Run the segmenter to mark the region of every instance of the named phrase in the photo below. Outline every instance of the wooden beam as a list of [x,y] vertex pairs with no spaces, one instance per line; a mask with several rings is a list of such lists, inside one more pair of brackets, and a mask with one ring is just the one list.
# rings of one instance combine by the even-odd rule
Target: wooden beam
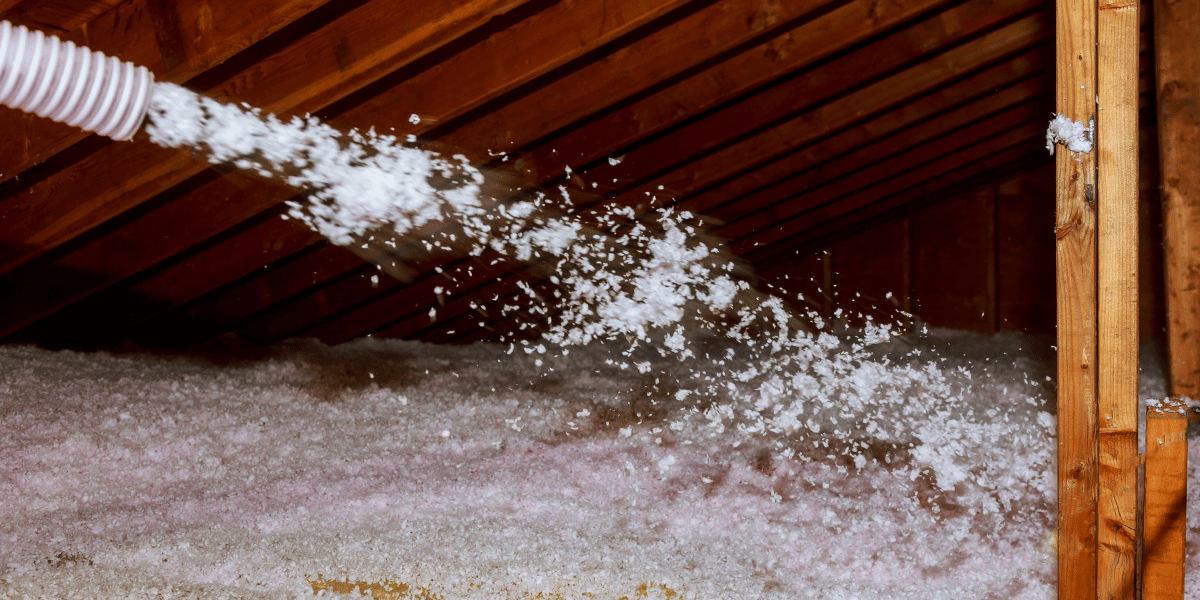
[[19,4],[23,0],[0,0],[0,17],[7,19],[9,16],[4,14],[12,8]]
[[1138,49],[1139,35],[1138,2],[1134,0],[1100,0],[1097,21],[1097,152],[1098,318],[1099,504],[1098,598],[1134,598],[1136,594],[1138,425],[1138,91]]
[[[120,3],[123,0],[19,0],[15,2],[0,2],[0,12],[6,10],[5,5],[17,4],[12,12],[24,19],[52,27],[64,32],[73,30]],[[2,17],[8,19],[8,14]]]
[[1185,558],[1187,523],[1188,440],[1187,433],[1189,410],[1183,401],[1169,399],[1148,408],[1146,426],[1145,491],[1142,560],[1142,600],[1181,600],[1184,596]]
[[1196,176],[1196,168],[1200,163],[1200,90],[1200,11],[1199,0],[1158,1],[1154,2],[1154,27],[1159,153],[1163,207],[1163,228],[1167,298],[1167,319],[1170,395],[1177,398],[1184,396],[1200,399],[1200,248],[1200,180]]
[[[1097,511],[1098,489],[1096,315],[1096,268],[1095,153],[1073,156],[1060,146],[1056,154],[1056,219],[1058,390],[1058,468],[1059,512],[1058,547],[1058,593],[1063,600],[1090,600],[1097,597]],[[1071,119],[1087,123],[1095,118],[1096,74],[1096,5],[1082,0],[1057,0],[1057,73],[1056,94],[1057,112]]]
[[[687,0],[619,0],[610,2],[583,1],[555,4],[494,34],[477,44],[425,71],[379,93],[353,109],[359,115],[365,115],[377,127],[401,134],[426,134],[429,130],[595,49],[685,4]],[[487,144],[455,144],[481,156],[496,148]],[[416,124],[408,120],[413,113],[421,118]],[[704,14],[717,13],[711,9],[699,11]],[[818,4],[830,0],[807,0]],[[426,137],[439,138],[435,133]]]

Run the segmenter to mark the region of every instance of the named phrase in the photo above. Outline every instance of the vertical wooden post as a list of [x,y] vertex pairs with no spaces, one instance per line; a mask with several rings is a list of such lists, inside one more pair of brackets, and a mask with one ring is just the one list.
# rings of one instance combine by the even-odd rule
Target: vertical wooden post
[[[1169,386],[1171,396],[1200,398],[1200,182],[1195,173],[1200,161],[1200,0],[1155,0],[1154,27],[1159,149],[1163,202],[1164,269],[1166,288]],[[1145,600],[1182,600],[1183,593],[1187,466],[1186,420],[1165,417],[1178,417],[1179,405],[1148,413],[1145,488],[1145,524],[1143,556],[1144,596]]]
[[1148,408],[1146,448],[1143,561],[1143,600],[1182,600],[1184,592],[1184,572],[1186,518],[1187,459],[1188,449],[1186,404],[1180,401],[1166,400],[1161,406]]
[[1158,109],[1158,130],[1163,203],[1165,274],[1167,294],[1170,396],[1200,398],[1200,182],[1196,170],[1200,163],[1200,0],[1156,0],[1154,7],[1154,32]]
[[[1059,598],[1063,600],[1094,600],[1097,596],[1097,483],[1096,316],[1096,272],[1095,153],[1082,153],[1074,157],[1063,147],[1056,154],[1056,261],[1058,373],[1058,493],[1059,510],[1058,553]],[[1056,0],[1056,103],[1058,113],[1077,121],[1088,122],[1095,118],[1096,70],[1096,6],[1094,0]]]
[[1136,598],[1138,423],[1138,183],[1138,73],[1139,33],[1138,0],[1099,0],[1097,22],[1097,99],[1099,106],[1097,125],[1098,294],[1099,406],[1099,516],[1098,595],[1101,600]]

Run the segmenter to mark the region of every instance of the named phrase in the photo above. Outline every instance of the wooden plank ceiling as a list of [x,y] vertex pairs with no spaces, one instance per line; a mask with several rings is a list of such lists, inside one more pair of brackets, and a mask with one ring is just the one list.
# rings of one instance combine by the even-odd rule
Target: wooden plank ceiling
[[[569,165],[582,185],[629,205],[662,186],[689,210],[712,216],[731,249],[759,269],[771,268],[865,226],[1047,162],[1043,133],[1053,105],[1053,5],[1042,0],[448,0],[243,0],[236,2],[132,0],[0,0],[3,17],[150,67],[159,79],[182,83],[219,99],[242,101],[285,115],[315,113],[339,127],[415,133],[486,163],[491,152],[508,151],[537,182],[557,184]],[[368,334],[455,343],[498,338],[518,325],[475,302],[515,295],[518,282],[547,285],[530,266],[442,254],[416,255],[412,281],[371,280],[377,269],[279,214],[294,190],[146,142],[144,135],[131,143],[112,142],[9,109],[0,113],[0,338],[87,349],[129,339],[143,344],[181,346],[232,333],[261,344],[306,335],[334,344]],[[437,305],[439,320],[430,324],[429,307]],[[450,276],[457,283],[438,296]]]

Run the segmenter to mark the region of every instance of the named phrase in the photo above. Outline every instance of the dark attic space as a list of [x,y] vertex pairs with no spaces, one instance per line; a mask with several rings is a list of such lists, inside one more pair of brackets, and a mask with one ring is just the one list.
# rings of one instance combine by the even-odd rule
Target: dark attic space
[[1195,176],[1200,128],[1200,0],[433,0],[0,0],[0,518],[0,598],[716,599],[1200,599],[1200,524],[1187,511],[1200,479],[1188,432],[1200,386],[1200,186]]

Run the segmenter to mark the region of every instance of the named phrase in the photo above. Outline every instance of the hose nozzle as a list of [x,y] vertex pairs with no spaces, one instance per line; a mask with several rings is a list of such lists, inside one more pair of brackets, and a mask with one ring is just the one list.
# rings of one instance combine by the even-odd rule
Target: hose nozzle
[[139,128],[146,114],[154,79],[148,69],[76,45],[5,21],[0,21],[0,104],[48,118],[119,140],[129,140]]

